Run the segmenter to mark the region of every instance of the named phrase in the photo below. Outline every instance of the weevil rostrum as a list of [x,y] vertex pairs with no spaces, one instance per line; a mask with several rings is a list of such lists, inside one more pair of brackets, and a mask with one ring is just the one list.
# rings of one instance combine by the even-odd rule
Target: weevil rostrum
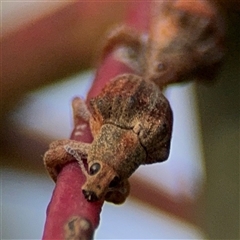
[[[82,191],[86,199],[91,202],[103,199],[107,201],[119,204],[124,202],[129,193],[129,186],[128,179],[131,175],[140,165],[161,162],[167,159],[169,154],[170,144],[172,129],[172,112],[169,103],[155,83],[149,81],[145,81],[142,77],[132,74],[124,74],[116,77],[108,82],[99,95],[90,100],[89,110],[82,99],[76,97],[73,101],[73,109],[74,115],[89,121],[90,127],[93,137],[93,141],[91,144],[70,140],[59,140],[50,144],[50,149],[44,154],[44,161],[46,168],[55,181],[58,173],[58,167],[63,165],[74,157],[79,161],[86,176],[86,182],[82,187]],[[84,167],[81,161],[83,158],[87,159],[88,170],[84,170]]]

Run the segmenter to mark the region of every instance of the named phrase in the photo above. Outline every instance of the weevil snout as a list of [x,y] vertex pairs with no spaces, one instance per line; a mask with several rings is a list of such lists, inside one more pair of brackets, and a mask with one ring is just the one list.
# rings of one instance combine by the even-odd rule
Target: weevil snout
[[112,168],[112,167],[99,161],[95,161],[92,163],[91,161],[89,164],[89,168],[87,178],[85,183],[82,187],[82,192],[87,201],[92,202],[97,201],[103,199],[109,188],[115,187],[120,181],[117,176],[115,171]]
[[92,202],[98,201],[99,200],[95,193],[92,191],[88,191],[83,189],[82,192],[87,201]]

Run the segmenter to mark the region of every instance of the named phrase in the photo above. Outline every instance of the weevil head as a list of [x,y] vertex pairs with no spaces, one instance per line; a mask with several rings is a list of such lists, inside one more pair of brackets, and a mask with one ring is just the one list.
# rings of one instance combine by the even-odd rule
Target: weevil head
[[101,161],[92,161],[91,163],[90,161],[87,179],[85,183],[82,188],[82,191],[86,199],[90,202],[98,201],[99,200],[103,199],[109,189],[115,187],[120,183],[120,179],[117,174],[112,167],[105,163]]
[[104,198],[106,194],[110,189],[120,187],[121,182],[129,178],[130,176],[146,158],[146,154],[144,149],[139,142],[138,137],[131,129],[127,130],[119,127],[113,124],[104,124],[100,129],[98,134],[95,137],[88,152],[88,172],[86,181],[82,188],[83,194],[88,201],[96,201]]

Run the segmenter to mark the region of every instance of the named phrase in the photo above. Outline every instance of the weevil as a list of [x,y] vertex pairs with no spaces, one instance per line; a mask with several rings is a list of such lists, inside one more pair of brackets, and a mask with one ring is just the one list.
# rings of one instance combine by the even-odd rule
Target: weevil
[[[75,98],[73,102],[74,118],[81,118],[89,122],[94,141],[90,144],[69,140],[61,140],[53,142],[44,157],[45,166],[54,180],[56,180],[59,170],[66,162],[71,161],[73,157],[78,160],[86,177],[86,181],[82,188],[82,192],[88,201],[96,201],[102,199],[118,204],[124,202],[129,193],[129,186],[128,179],[131,175],[140,165],[161,162],[167,159],[169,154],[173,118],[169,103],[160,90],[168,84],[187,80],[193,77],[207,79],[213,74],[223,55],[223,34],[221,20],[217,12],[211,3],[205,2],[205,8],[201,8],[201,1],[196,1],[197,7],[190,6],[186,1],[165,1],[155,2],[150,20],[148,33],[140,33],[129,27],[121,26],[110,32],[103,50],[103,58],[110,52],[114,52],[114,56],[132,68],[137,75],[129,74],[118,76],[110,81],[97,96],[90,101],[88,108],[82,99]],[[83,166],[82,162],[83,158],[87,159],[87,171]]]
[[75,98],[72,105],[74,117],[80,117],[89,122],[90,127],[93,137],[93,141],[91,144],[70,140],[59,140],[50,144],[50,149],[44,154],[44,163],[52,178],[56,180],[58,173],[59,166],[62,166],[74,157],[80,162],[83,169],[84,169],[81,159],[87,159],[88,170],[82,170],[86,176],[86,182],[82,187],[82,191],[86,199],[91,202],[103,199],[114,203],[119,204],[124,202],[129,193],[129,186],[128,179],[137,168],[141,165],[161,162],[167,159],[169,154],[173,118],[171,108],[169,103],[155,83],[146,81],[142,77],[132,74],[124,74],[116,77],[108,82],[99,95],[91,99],[89,107],[79,98]]
[[137,32],[134,28],[123,25],[116,27],[107,34],[107,40],[103,48],[103,57],[114,49],[115,51],[115,57],[126,64],[134,70],[134,72],[142,76],[145,80],[154,81],[161,89],[168,84],[196,79],[208,81],[214,77],[218,66],[221,62],[224,55],[224,29],[223,22],[215,6],[210,1],[204,1],[204,8],[201,1],[197,1],[195,6],[185,1],[177,0],[172,1],[157,1],[152,4],[148,33]]

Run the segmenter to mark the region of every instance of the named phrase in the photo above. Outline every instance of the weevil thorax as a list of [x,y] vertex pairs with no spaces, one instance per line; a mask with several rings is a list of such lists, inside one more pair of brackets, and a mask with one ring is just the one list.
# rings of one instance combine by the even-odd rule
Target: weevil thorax
[[119,182],[130,177],[133,172],[142,164],[147,164],[166,160],[169,154],[170,142],[172,127],[172,112],[168,102],[155,84],[151,82],[144,81],[143,78],[132,74],[125,74],[116,77],[105,86],[99,95],[91,100],[91,107],[92,117],[90,121],[90,125],[94,138],[88,153],[88,160],[89,172],[94,164],[98,163],[98,171],[94,174],[90,174],[87,178],[86,184],[84,185],[83,190],[92,191],[96,194],[97,198],[104,196],[109,188],[114,185],[113,183],[117,178]]

